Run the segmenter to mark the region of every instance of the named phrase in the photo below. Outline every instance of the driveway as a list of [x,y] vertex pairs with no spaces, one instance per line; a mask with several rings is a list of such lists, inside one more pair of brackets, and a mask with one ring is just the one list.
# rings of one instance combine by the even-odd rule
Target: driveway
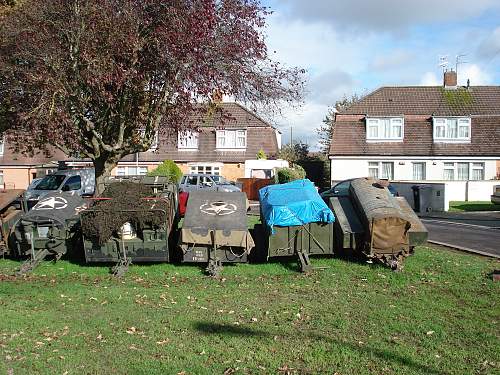
[[421,216],[421,219],[429,231],[429,242],[439,244],[498,258],[500,258],[500,212],[470,212],[466,213],[437,213]]

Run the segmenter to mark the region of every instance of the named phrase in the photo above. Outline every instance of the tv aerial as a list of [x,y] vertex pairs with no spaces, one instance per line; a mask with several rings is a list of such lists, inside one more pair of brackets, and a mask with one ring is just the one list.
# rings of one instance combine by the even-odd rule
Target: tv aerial
[[448,55],[443,55],[439,56],[439,64],[438,64],[443,70],[443,72],[447,71],[449,63],[448,60]]

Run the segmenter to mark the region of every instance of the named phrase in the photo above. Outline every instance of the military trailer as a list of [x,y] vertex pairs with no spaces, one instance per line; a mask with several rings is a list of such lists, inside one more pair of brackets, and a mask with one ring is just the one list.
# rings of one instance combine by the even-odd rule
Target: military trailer
[[156,176],[155,177],[111,178],[106,180],[106,188],[101,198],[91,199],[90,207],[81,214],[81,221],[84,253],[86,262],[90,263],[99,262],[111,262],[116,264],[112,269],[113,274],[120,276],[124,274],[132,262],[168,262],[170,258],[170,246],[171,236],[177,224],[178,198],[177,186],[168,182],[168,178]]
[[261,209],[261,218],[262,226],[256,226],[256,231],[260,232],[259,239],[264,241],[264,249],[267,249],[267,257],[296,256],[299,262],[301,271],[305,272],[311,270],[310,255],[331,255],[335,252],[331,246],[332,242],[334,215],[319,195],[312,182],[308,180],[298,180],[286,184],[272,185],[260,189],[259,194]]
[[402,268],[404,258],[410,254],[415,246],[425,243],[427,239],[427,231],[404,198],[393,197],[385,186],[373,179],[367,178],[353,179],[346,193],[330,199],[329,204],[337,219],[335,224],[332,246],[339,253],[345,252],[350,253],[355,252],[363,254],[370,261],[377,260],[389,266],[393,269],[398,270]]
[[182,262],[199,262],[208,264],[206,270],[209,275],[216,276],[221,272],[223,263],[247,262],[248,255],[254,246],[254,242],[248,230],[246,214],[248,203],[245,193],[239,192],[192,191],[189,195],[183,224],[181,230],[179,242],[179,247],[182,252]]
[[0,256],[4,256],[10,254],[9,243],[12,228],[23,213],[21,205],[22,205],[22,197],[24,190],[16,189],[10,190],[0,190]]
[[65,192],[63,193],[51,193],[40,199],[32,209],[20,217],[14,227],[13,231],[14,253],[21,258],[28,258],[20,267],[18,274],[23,274],[31,271],[41,262],[48,257],[52,257],[57,260],[70,251],[77,249],[79,242],[79,215],[87,206],[83,198],[76,192]]

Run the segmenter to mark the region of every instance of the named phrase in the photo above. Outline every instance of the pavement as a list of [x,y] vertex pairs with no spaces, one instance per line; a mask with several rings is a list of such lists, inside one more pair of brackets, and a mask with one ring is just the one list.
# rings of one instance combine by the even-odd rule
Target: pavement
[[500,211],[492,212],[462,212],[458,213],[450,212],[436,213],[420,215],[422,221],[429,231],[429,242],[462,250],[496,258],[500,258]]

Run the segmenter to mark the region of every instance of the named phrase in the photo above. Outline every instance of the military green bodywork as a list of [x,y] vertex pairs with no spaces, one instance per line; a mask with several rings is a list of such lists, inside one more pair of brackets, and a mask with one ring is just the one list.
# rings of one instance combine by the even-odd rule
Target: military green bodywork
[[[21,208],[22,197],[24,190],[16,189],[10,190],[1,190],[0,193],[0,256],[8,255],[12,253],[11,248],[13,247],[10,240],[11,238],[11,231],[14,227],[16,222],[19,220],[23,212]],[[15,203],[16,199],[19,203]]]
[[330,198],[329,205],[336,217],[332,246],[338,254],[347,254],[355,252],[366,256],[368,260],[376,259],[394,269],[401,269],[404,258],[410,254],[415,246],[423,244],[427,241],[428,231],[403,197],[393,197],[387,189],[374,180],[365,178],[352,180],[348,193]]
[[[86,238],[84,234],[82,238],[86,262],[118,262],[118,267],[113,269],[115,274],[123,273],[130,262],[168,262],[170,258],[170,246],[171,236],[177,224],[178,198],[177,186],[168,182],[167,178],[155,176],[157,177],[128,178],[115,178],[107,180],[106,184],[122,181],[132,181],[146,185],[151,188],[151,197],[144,200],[149,204],[149,210],[159,217],[161,224],[157,226],[149,225],[137,230],[133,238],[127,237],[116,231],[109,240],[101,244],[95,239]],[[93,206],[81,213],[82,226],[85,220],[92,220],[92,215],[100,211],[98,204]],[[132,210],[118,210],[124,212],[137,212]],[[162,203],[159,209],[158,201]]]
[[305,272],[311,269],[309,255],[330,255],[334,254],[333,247],[333,223],[309,223],[299,226],[290,226],[288,227],[274,226],[274,234],[267,225],[255,225],[255,235],[260,246],[267,250],[267,258],[297,256],[301,271]]
[[42,261],[49,256],[57,260],[69,252],[78,251],[80,234],[79,227],[79,213],[87,207],[82,197],[70,192],[49,194],[42,199],[29,211],[23,214],[16,223],[12,235],[12,252],[20,258],[28,258],[21,266],[18,273],[23,274],[31,271]]
[[223,263],[247,262],[248,255],[254,246],[254,241],[248,230],[246,212],[248,205],[246,194],[239,192],[227,192],[205,191],[201,190],[190,192],[179,240],[179,248],[182,253],[182,261],[208,263],[207,272],[212,276],[217,276],[221,270]]

